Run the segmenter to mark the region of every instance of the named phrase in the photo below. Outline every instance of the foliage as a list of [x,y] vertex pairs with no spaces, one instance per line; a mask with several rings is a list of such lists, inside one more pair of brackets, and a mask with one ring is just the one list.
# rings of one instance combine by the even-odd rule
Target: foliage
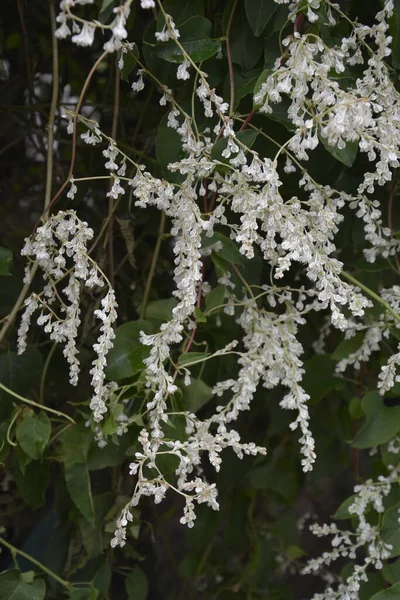
[[2,189],[0,265],[0,456],[2,493],[0,598],[8,599],[131,600],[193,598],[343,599],[356,600],[395,598],[400,594],[400,482],[399,331],[400,327],[398,169],[400,164],[399,3],[319,0],[125,0],[71,0],[23,3],[6,0],[0,47]]

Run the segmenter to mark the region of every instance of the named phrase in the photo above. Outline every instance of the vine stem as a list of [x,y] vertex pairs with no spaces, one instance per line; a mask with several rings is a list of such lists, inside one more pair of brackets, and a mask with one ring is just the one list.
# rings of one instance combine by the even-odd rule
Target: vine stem
[[59,92],[59,66],[58,45],[57,38],[55,34],[56,24],[56,19],[53,0],[49,0],[49,6],[51,26],[52,36],[52,65],[53,73],[51,106],[50,107],[48,126],[47,151],[46,176],[46,182],[44,208],[46,209],[50,202],[53,177],[53,153],[54,131],[55,115],[57,107]]
[[76,424],[76,422],[69,416],[64,413],[48,407],[40,404],[21,396],[12,390],[10,389],[0,382],[0,388],[7,393],[19,400],[29,405],[34,406],[42,410],[49,412],[58,416],[63,417],[71,422],[71,423]]
[[341,275],[350,282],[354,285],[358,287],[362,290],[368,295],[383,306],[385,307],[388,312],[390,312],[397,322],[398,321],[400,324],[400,315],[385,301],[381,297],[348,273],[344,271],[342,271]]
[[[109,216],[107,241],[108,245],[109,273],[109,278],[112,286],[114,289],[114,255],[113,240],[114,218],[114,209],[113,211],[114,202],[112,196],[109,196],[108,211],[108,216]],[[111,132],[111,138],[116,140],[118,127],[120,102],[120,74],[117,65],[115,65],[114,92],[114,99],[113,116]],[[114,180],[111,177],[109,189],[111,189]]]
[[162,212],[160,222],[156,245],[154,251],[150,268],[146,283],[142,301],[141,305],[139,318],[143,319],[144,317],[149,295],[152,283],[154,276],[156,265],[161,247],[162,239],[165,227],[166,217],[165,213]]
[[75,165],[77,140],[77,121],[79,112],[81,107],[88,87],[94,74],[98,67],[108,55],[108,51],[104,51],[100,56],[95,63],[89,73],[84,84],[74,112],[72,146],[70,168],[66,179],[57,192],[53,197],[43,212],[41,219],[43,219],[45,214],[46,214],[61,195],[70,181],[73,174],[73,170]]
[[230,99],[229,116],[231,117],[234,111],[235,91],[235,87],[234,78],[232,57],[230,43],[230,37],[233,20],[238,4],[238,0],[235,0],[232,8],[227,27],[226,34],[226,47],[228,63],[230,83]]
[[40,562],[28,554],[21,550],[20,550],[8,542],[2,537],[0,535],[0,543],[10,550],[14,558],[16,554],[26,559],[30,562],[35,565],[41,570],[46,573],[61,585],[70,591],[73,589],[73,586],[68,582],[64,580],[57,575]]
[[[44,205],[44,209],[46,210],[50,202],[52,184],[54,131],[55,115],[59,91],[59,67],[58,44],[55,34],[56,26],[56,21],[53,0],[49,0],[50,19],[52,36],[52,66],[53,70],[52,93],[48,123],[47,151],[46,170],[46,181]],[[26,296],[30,287],[30,282],[24,283],[24,285],[8,317],[4,322],[0,332],[0,344],[1,344],[14,320]],[[31,274],[30,281],[32,281],[39,265],[35,262],[31,270]]]

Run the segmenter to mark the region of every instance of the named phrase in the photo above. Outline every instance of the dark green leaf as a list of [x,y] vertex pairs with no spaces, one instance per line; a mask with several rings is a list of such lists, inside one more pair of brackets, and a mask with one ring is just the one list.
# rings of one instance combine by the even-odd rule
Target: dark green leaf
[[[221,45],[218,40],[204,39],[195,40],[186,42],[182,42],[182,46],[193,62],[198,63],[206,60],[210,58],[219,51]],[[155,51],[157,56],[169,62],[175,63],[179,63],[183,62],[184,57],[179,47],[173,42],[166,42],[156,46]]]
[[250,71],[257,63],[263,54],[263,45],[255,36],[248,23],[244,9],[243,7],[241,10],[237,11],[232,27],[230,36],[231,44],[231,51],[232,61],[240,66],[244,72]]
[[[356,497],[356,495],[352,495],[344,501],[342,503],[332,517],[334,519],[340,520],[345,519],[350,519],[354,517],[354,514],[348,512],[348,508],[353,504]],[[366,511],[369,512],[369,509]]]
[[149,352],[148,347],[142,345],[139,340],[140,336],[140,330],[150,334],[152,330],[152,325],[147,321],[142,320],[140,321],[134,321],[126,323],[117,328],[113,348],[108,352],[107,359],[106,375],[108,379],[117,381],[124,378],[131,377],[144,368],[143,359],[147,357]]
[[[36,347],[30,346],[22,355],[18,355],[10,350],[6,351],[0,353],[0,382],[15,392],[23,396],[29,392],[31,388],[39,381],[42,368],[42,359],[39,351]],[[0,389],[0,421],[12,411],[12,403],[15,399],[6,392]]]
[[182,366],[185,366],[189,364],[194,363],[203,362],[210,354],[211,353],[194,352],[190,352],[185,354],[181,354],[178,359],[178,364]]
[[222,249],[214,253],[226,261],[234,264],[243,265],[243,256],[240,251],[235,242],[223,234],[219,232],[214,232],[213,236],[204,238],[202,246],[205,248],[218,242],[222,242]]
[[44,600],[46,589],[45,582],[41,579],[37,579],[30,583],[24,582],[23,575],[15,569],[0,574],[0,596],[1,600]]
[[204,315],[200,308],[196,307],[195,308],[194,315],[197,322],[201,323],[205,323],[207,322],[207,318]]
[[168,164],[178,161],[180,159],[182,151],[182,142],[180,136],[175,129],[168,127],[167,122],[168,116],[165,116],[160,122],[157,130],[156,141],[156,158],[162,169],[164,176],[175,182],[180,176],[179,174],[170,172],[167,168]]
[[212,398],[212,393],[211,389],[205,382],[200,379],[192,379],[189,387],[183,387],[183,406],[185,410],[196,413],[203,406]]
[[264,30],[267,24],[279,6],[270,0],[245,0],[245,7],[247,19],[255,36],[260,36]]
[[[225,158],[222,154],[225,149],[226,149],[228,141],[226,138],[223,137],[215,143],[212,148],[211,153],[211,158],[221,162],[227,164],[229,163],[229,159]],[[248,148],[251,148],[255,142],[259,132],[253,129],[240,131],[236,134],[237,139]],[[232,153],[232,158],[238,153]]]
[[164,322],[169,320],[171,318],[173,309],[177,305],[177,301],[173,298],[169,298],[164,300],[157,300],[149,303],[146,308],[145,314],[145,318],[149,320],[158,322],[160,321]]
[[385,565],[383,569],[383,575],[384,577],[389,583],[394,584],[398,582],[400,582],[400,559],[397,559],[395,562],[386,564]]
[[111,15],[113,14],[114,2],[114,0],[103,0],[102,5],[99,12],[98,20],[102,23],[106,23]]
[[38,459],[42,456],[43,452],[49,441],[51,432],[51,424],[47,415],[43,410],[36,416],[25,414],[22,420],[18,425],[16,429],[16,439],[26,454],[34,460]]
[[90,479],[88,468],[86,464],[73,464],[65,463],[65,478],[67,489],[71,499],[86,519],[93,525],[95,518]]
[[86,462],[90,445],[92,440],[92,436],[90,430],[82,423],[78,424],[68,428],[61,436],[62,444],[62,460],[69,464],[81,463],[81,464]]
[[45,503],[46,498],[45,494],[49,484],[50,463],[47,459],[40,462],[38,461],[29,462],[22,470],[20,462],[15,461],[14,472],[13,474],[19,495],[28,506],[33,509],[37,509]]
[[[204,11],[203,0],[193,0],[182,2],[182,0],[164,0],[163,4],[163,8],[166,13],[172,16],[175,23],[179,28],[180,31],[183,24],[194,16],[204,16]],[[157,22],[158,28],[160,31],[164,25],[165,21],[164,17],[161,11],[159,11]]]
[[93,526],[85,519],[81,519],[80,526],[84,545],[89,558],[93,558],[99,555],[108,544],[109,538],[106,538],[104,530],[105,517],[112,507],[115,501],[114,495],[110,491],[93,497],[93,502],[95,517],[95,521]]
[[337,160],[349,167],[353,165],[357,155],[358,149],[358,141],[351,142],[347,142],[343,149],[338,148],[337,146],[333,146],[329,145],[328,141],[320,135],[319,138],[326,150]]
[[399,518],[400,504],[396,504],[385,511],[382,522],[381,535],[380,533],[381,538],[384,542],[393,546],[391,553],[391,558],[393,558],[400,555],[400,525]]
[[344,381],[335,376],[334,371],[335,365],[328,355],[316,355],[304,363],[306,373],[303,378],[303,386],[305,390],[310,396],[311,400],[317,402],[326,396],[330,391],[344,389]]
[[145,600],[148,596],[148,583],[147,578],[143,571],[137,566],[136,566],[130,574],[126,577],[125,582],[125,589],[128,596],[128,600]]
[[331,357],[333,361],[339,361],[349,356],[358,350],[361,346],[363,342],[364,337],[364,333],[358,333],[350,339],[344,339],[337,347],[333,353]]
[[88,587],[84,588],[80,587],[81,588],[74,588],[71,592],[69,598],[71,600],[97,600],[99,593],[96,589],[91,587],[89,589]]
[[10,271],[9,270],[11,265],[12,259],[12,252],[8,249],[0,246],[0,275],[6,275],[6,276],[10,275]]
[[396,407],[386,407],[383,402],[383,399],[378,392],[370,392],[363,398],[362,405],[363,410],[366,415],[366,422],[356,436],[352,443],[353,447],[363,449],[377,446],[386,442],[400,431],[400,406]]
[[400,596],[400,583],[397,583],[391,587],[380,592],[379,592],[371,597],[370,600],[399,600]]
[[205,300],[206,310],[209,311],[224,304],[224,300],[226,288],[222,285],[218,285],[208,293]]

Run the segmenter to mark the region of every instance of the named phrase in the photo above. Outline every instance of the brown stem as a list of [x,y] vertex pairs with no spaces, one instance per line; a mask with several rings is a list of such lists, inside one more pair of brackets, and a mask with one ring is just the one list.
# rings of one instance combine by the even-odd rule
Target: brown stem
[[[113,239],[114,212],[113,208],[114,204],[113,199],[110,195],[109,199],[108,212],[109,217],[108,230],[108,247],[109,269],[109,279],[112,286],[114,289],[114,262]],[[119,115],[120,99],[120,74],[119,69],[115,67],[114,99],[114,107],[111,134],[111,139],[116,140],[117,135]],[[112,185],[112,181],[111,180],[110,189]]]
[[229,116],[232,116],[234,110],[235,92],[235,88],[233,68],[232,57],[230,45],[230,36],[233,20],[238,4],[238,0],[235,0],[232,8],[227,27],[226,36],[226,47],[228,63],[229,72],[230,80],[230,101]]
[[247,126],[250,122],[254,116],[255,112],[253,108],[248,115],[246,119],[243,123],[239,130],[240,131],[241,131],[245,130]]
[[107,52],[103,52],[91,69],[82,89],[75,111],[73,121],[73,127],[72,146],[70,168],[66,179],[43,212],[41,218],[43,219],[47,211],[49,211],[68,185],[73,174],[73,170],[75,165],[77,138],[77,118],[85,95],[92,78],[99,65],[101,64],[108,54]]

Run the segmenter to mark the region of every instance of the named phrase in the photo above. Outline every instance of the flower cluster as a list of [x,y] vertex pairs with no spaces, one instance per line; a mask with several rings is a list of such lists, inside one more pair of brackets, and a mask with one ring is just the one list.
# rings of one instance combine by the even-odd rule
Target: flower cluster
[[[88,255],[87,244],[93,237],[93,230],[84,222],[80,221],[75,211],[62,211],[47,219],[43,225],[39,226],[33,236],[25,240],[25,245],[21,253],[29,258],[32,266],[26,267],[25,282],[30,282],[31,272],[35,264],[40,268],[44,282],[44,287],[41,295],[33,293],[25,300],[25,307],[18,333],[18,352],[23,354],[27,344],[27,336],[33,314],[40,309],[37,322],[54,342],[65,344],[63,352],[69,364],[70,381],[71,385],[77,385],[80,368],[78,356],[77,340],[81,310],[80,305],[83,288],[89,289],[106,286],[108,290],[101,302],[101,309],[95,310],[95,316],[102,321],[101,333],[94,348],[96,355],[91,372],[94,394],[90,404],[95,421],[101,421],[106,410],[106,401],[110,393],[105,381],[104,369],[106,365],[106,356],[113,343],[114,333],[113,324],[117,317],[116,310],[117,305],[114,292],[107,279],[96,264]],[[60,286],[67,282],[60,293]]]
[[309,528],[316,536],[321,537],[329,535],[333,536],[331,542],[332,550],[323,553],[319,558],[310,560],[303,570],[303,574],[317,573],[325,566],[329,566],[332,562],[341,558],[357,559],[360,550],[364,550],[365,556],[361,564],[355,564],[351,574],[344,583],[339,584],[336,591],[329,585],[324,592],[313,596],[311,600],[359,600],[360,583],[368,581],[367,571],[371,566],[380,571],[383,566],[382,562],[391,556],[392,545],[381,539],[381,530],[378,524],[371,524],[367,518],[367,513],[371,508],[379,514],[384,512],[384,500],[389,494],[394,483],[399,483],[399,469],[392,469],[388,476],[379,476],[378,481],[367,480],[364,484],[358,485],[354,488],[355,495],[353,501],[348,508],[348,515],[357,518],[357,524],[354,531],[340,530],[335,523],[327,524],[321,526],[314,524]]

